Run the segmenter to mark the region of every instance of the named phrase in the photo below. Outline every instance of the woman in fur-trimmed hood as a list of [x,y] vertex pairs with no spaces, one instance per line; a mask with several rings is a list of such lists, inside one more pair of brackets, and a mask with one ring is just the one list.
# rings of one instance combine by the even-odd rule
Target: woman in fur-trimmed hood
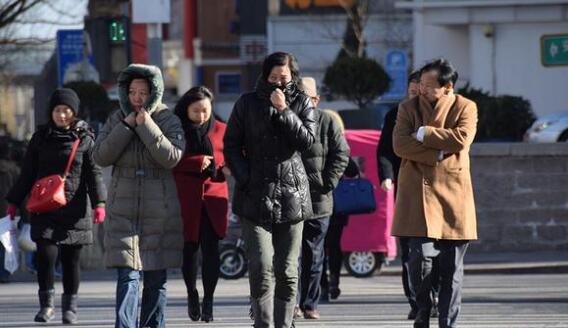
[[116,327],[131,327],[136,326],[138,294],[138,280],[140,272],[144,272],[144,294],[139,326],[161,327],[165,325],[165,312],[166,296],[165,289],[167,268],[177,268],[181,266],[183,242],[179,203],[171,170],[181,159],[185,146],[184,132],[178,117],[162,103],[163,81],[160,70],[154,66],[132,64],[121,72],[118,79],[120,109],[110,115],[97,139],[94,154],[95,161],[102,166],[113,166],[108,205],[108,220],[105,230],[105,266],[118,268],[117,305]]

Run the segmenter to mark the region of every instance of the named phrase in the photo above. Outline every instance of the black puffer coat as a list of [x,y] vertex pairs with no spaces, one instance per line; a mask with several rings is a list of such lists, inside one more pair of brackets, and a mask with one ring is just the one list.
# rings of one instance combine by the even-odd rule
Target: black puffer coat
[[311,217],[312,213],[308,181],[301,158],[300,152],[305,151],[314,143],[317,125],[314,116],[314,108],[309,98],[300,91],[296,94],[285,111],[280,113],[265,100],[261,99],[257,92],[242,95],[237,101],[228,123],[224,139],[224,150],[225,160],[237,182],[233,200],[233,210],[235,214],[268,228],[274,224],[290,222],[298,222]]
[[350,150],[345,138],[339,126],[329,114],[320,110],[315,110],[314,115],[318,124],[315,142],[309,149],[302,153],[302,157],[305,169],[309,180],[313,214],[312,219],[328,217],[333,213],[333,197],[332,192],[336,187],[348,164]]
[[94,135],[85,121],[78,121],[68,130],[57,129],[52,123],[38,127],[29,144],[20,176],[6,198],[11,204],[20,205],[29,193],[35,181],[46,176],[54,174],[63,174],[74,142],[77,138],[81,139],[68,176],[65,182],[67,205],[53,212],[48,213],[31,215],[31,235],[33,240],[48,239],[61,244],[76,245],[89,244],[93,242],[91,216],[87,204],[87,194],[90,198],[92,208],[98,203],[106,201],[106,189],[103,182],[100,167],[95,164],[92,159],[92,151],[94,144]]

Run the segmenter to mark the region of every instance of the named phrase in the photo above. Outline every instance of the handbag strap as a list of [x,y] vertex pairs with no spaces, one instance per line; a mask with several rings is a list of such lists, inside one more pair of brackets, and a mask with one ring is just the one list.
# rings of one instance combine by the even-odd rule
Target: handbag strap
[[63,177],[64,179],[68,176],[72,163],[73,160],[77,151],[80,142],[80,138],[78,138],[74,143],[69,157],[65,171]]

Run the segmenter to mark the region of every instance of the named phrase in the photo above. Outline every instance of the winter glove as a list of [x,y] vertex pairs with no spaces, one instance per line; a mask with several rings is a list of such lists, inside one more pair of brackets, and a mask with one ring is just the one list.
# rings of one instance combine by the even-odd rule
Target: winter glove
[[7,209],[7,215],[11,218],[9,219],[14,220],[16,216],[17,208],[17,206],[13,205],[9,205]]
[[93,221],[95,225],[96,224],[104,222],[106,214],[106,210],[104,205],[100,206],[97,206],[94,211],[94,217]]

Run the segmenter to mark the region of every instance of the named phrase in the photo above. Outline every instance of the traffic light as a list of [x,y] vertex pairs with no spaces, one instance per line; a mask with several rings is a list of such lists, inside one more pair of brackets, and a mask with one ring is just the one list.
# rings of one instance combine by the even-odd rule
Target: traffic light
[[112,19],[110,20],[109,29],[109,36],[111,43],[121,43],[126,41],[127,39],[127,27],[124,21],[120,19]]
[[94,61],[102,83],[115,83],[119,72],[127,66],[131,61],[131,57],[129,27],[130,21],[128,17],[124,16],[116,17],[101,17],[93,18],[87,17],[85,20],[85,30],[89,33],[92,44]]

